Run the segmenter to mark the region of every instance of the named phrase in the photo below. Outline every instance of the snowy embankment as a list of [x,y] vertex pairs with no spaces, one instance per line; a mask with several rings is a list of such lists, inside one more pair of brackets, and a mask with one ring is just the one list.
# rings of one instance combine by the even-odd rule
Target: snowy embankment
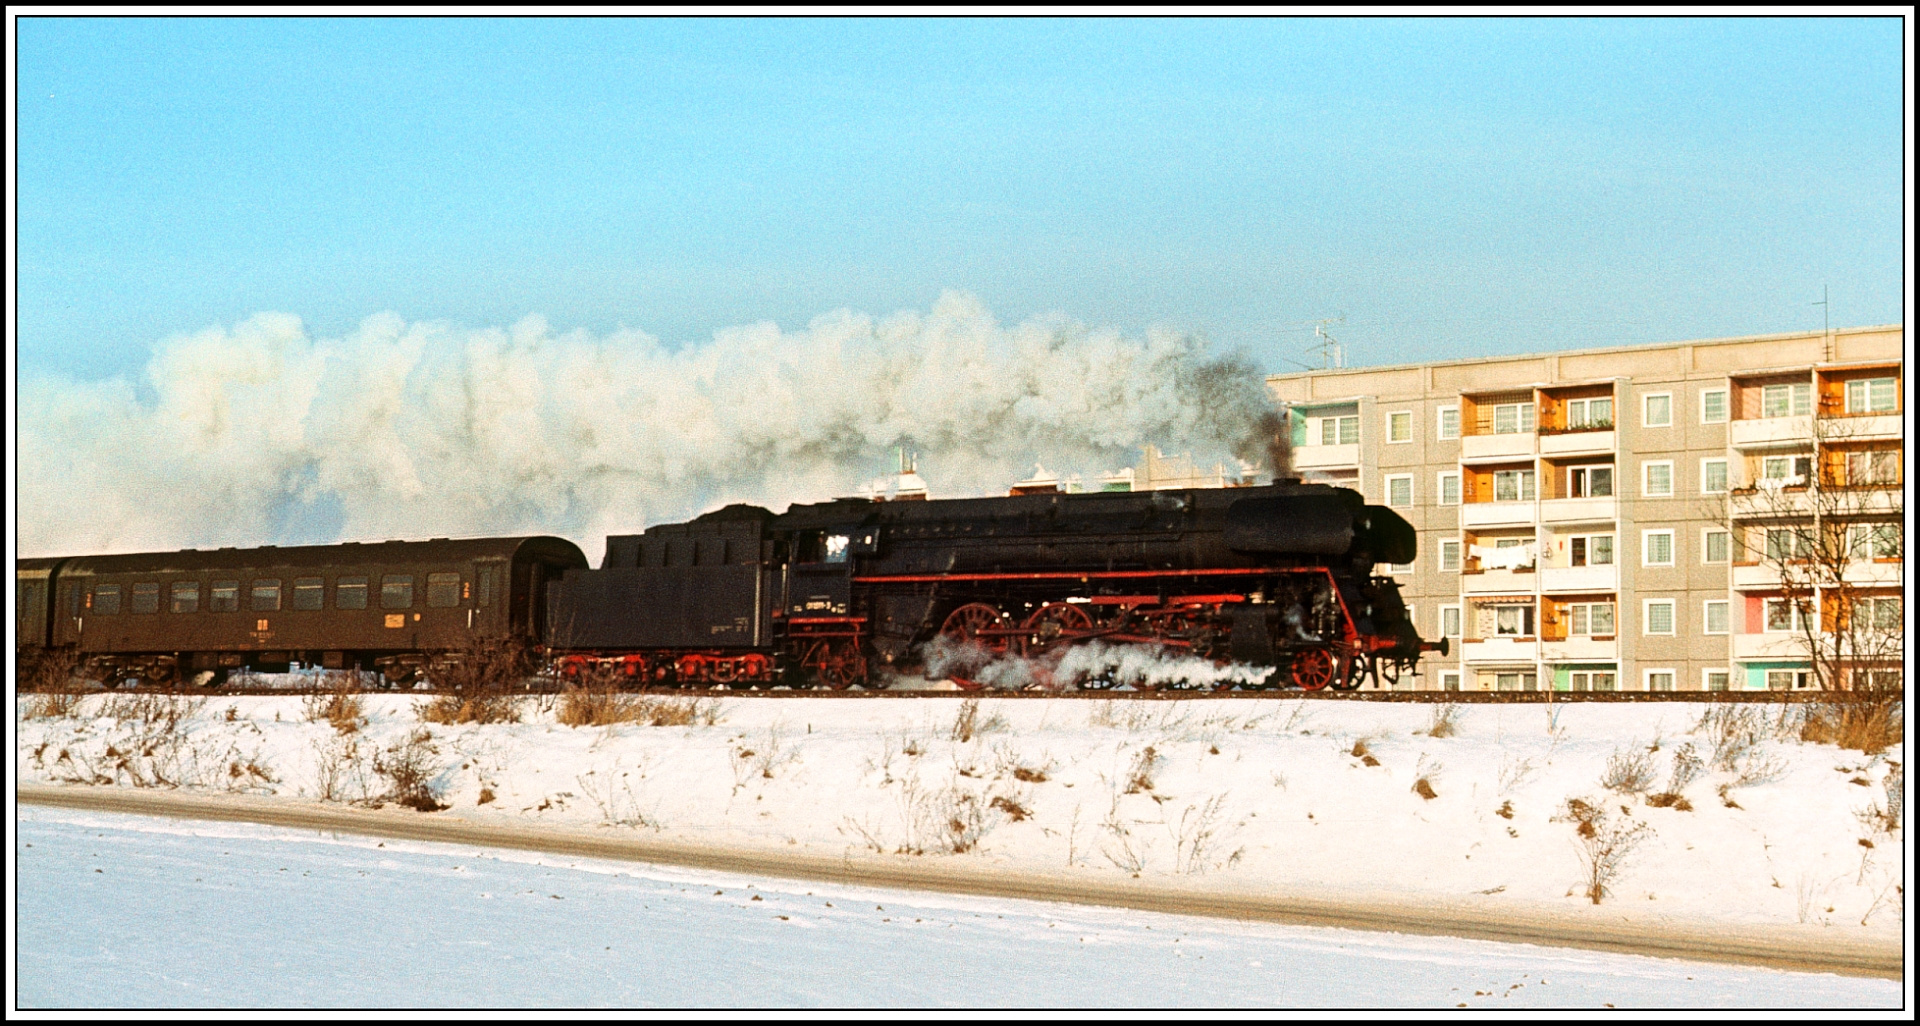
[[1100,886],[1161,883],[1253,898],[1290,894],[1377,904],[1396,900],[1581,922],[1764,930],[1897,949],[1902,918],[1899,762],[1799,739],[1803,707],[1673,704],[1447,706],[1282,700],[646,699],[648,721],[580,728],[561,724],[588,712],[556,698],[520,699],[514,723],[448,725],[421,721],[427,697],[365,694],[329,709],[327,696],[183,699],[94,694],[60,714],[23,698],[16,766],[23,783],[240,792],[330,803],[409,802],[470,823],[553,828],[738,850],[1073,877]]

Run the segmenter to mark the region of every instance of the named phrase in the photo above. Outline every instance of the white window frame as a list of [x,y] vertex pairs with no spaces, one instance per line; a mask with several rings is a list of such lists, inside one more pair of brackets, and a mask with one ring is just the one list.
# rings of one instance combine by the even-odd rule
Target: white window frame
[[[1642,394],[1642,407],[1643,411],[1642,426],[1650,428],[1655,427],[1671,427],[1673,422],[1672,411],[1672,402],[1673,394],[1669,392],[1656,392]],[[1666,419],[1656,423],[1651,418],[1650,407],[1654,399],[1665,399],[1667,407]]]
[[[1730,668],[1722,667],[1712,667],[1710,668],[1703,668],[1701,678],[1701,688],[1703,692],[1718,690],[1728,691],[1733,690],[1734,674]],[[1725,687],[1718,689],[1713,688],[1711,677],[1716,673],[1725,676]]]
[[[1703,601],[1702,607],[1703,611],[1702,634],[1711,636],[1731,634],[1732,619],[1731,600],[1727,599],[1712,599]],[[1712,608],[1717,605],[1724,608],[1725,624],[1722,630],[1712,630]]]
[[[1672,599],[1644,599],[1643,603],[1642,634],[1646,636],[1675,636],[1677,632],[1677,602]],[[1669,629],[1665,631],[1653,631],[1651,612],[1656,605],[1665,605],[1668,611]]]
[[[1773,596],[1762,599],[1762,633],[1780,635],[1800,634],[1809,628],[1808,618],[1813,614],[1810,602],[1797,601],[1790,597]],[[1776,602],[1790,602],[1790,626],[1783,628],[1774,627],[1769,607]]]
[[[1567,567],[1586,566],[1618,566],[1618,554],[1615,548],[1618,539],[1613,532],[1603,532],[1598,534],[1566,535],[1567,547]],[[1593,541],[1598,538],[1605,538],[1609,540],[1609,560],[1604,563],[1593,562]],[[1573,541],[1577,539],[1583,541],[1586,551],[1583,557],[1584,562],[1577,564],[1573,563]]]
[[[1849,561],[1867,561],[1898,558],[1897,554],[1905,548],[1899,542],[1902,524],[1896,522],[1871,522],[1847,525],[1847,552]],[[1883,550],[1879,540],[1889,529],[1892,533],[1892,543]]]
[[[1491,405],[1494,426],[1492,434],[1523,434],[1538,433],[1538,405],[1536,400],[1519,403],[1502,403]],[[1499,427],[1500,411],[1511,408],[1516,411],[1514,415],[1516,427],[1514,431],[1501,431]]]
[[[1674,460],[1650,460],[1641,462],[1642,476],[1642,487],[1641,494],[1643,498],[1670,498],[1675,496],[1673,471]],[[1651,470],[1657,467],[1666,467],[1668,490],[1664,492],[1653,492],[1650,481]]]
[[[1409,444],[1414,441],[1413,432],[1413,412],[1408,410],[1386,412],[1385,441],[1390,444]],[[1396,418],[1403,419],[1405,430],[1405,437],[1396,439],[1394,435]]]
[[[1460,405],[1454,404],[1437,407],[1436,412],[1436,438],[1443,440],[1457,440],[1460,436]],[[1446,428],[1446,416],[1449,412],[1453,414],[1453,427],[1450,433]]]
[[[1642,531],[1642,567],[1672,567],[1677,565],[1677,557],[1676,532],[1670,528],[1648,529]],[[1661,535],[1667,536],[1668,560],[1661,562],[1652,561],[1651,538]]]
[[1439,671],[1439,677],[1442,691],[1460,691],[1462,675],[1461,671],[1452,670],[1450,671]]
[[1790,668],[1771,668],[1764,671],[1764,678],[1768,690],[1777,690],[1772,687],[1772,681],[1775,674],[1788,674],[1792,675],[1787,689],[1780,690],[1801,690],[1811,688],[1813,683],[1812,673],[1810,669],[1789,667]]
[[[1731,462],[1724,457],[1702,458],[1700,464],[1700,494],[1723,494],[1729,491],[1731,484]],[[1720,465],[1722,472],[1722,487],[1716,489],[1710,486],[1708,478],[1708,467],[1715,464]]]
[[[1845,412],[1849,415],[1868,415],[1873,414],[1890,415],[1898,412],[1899,379],[1896,375],[1874,378],[1857,378],[1846,381],[1843,386],[1843,399]],[[1892,405],[1884,410],[1875,411],[1872,407],[1872,393],[1871,384],[1876,381],[1885,381],[1891,384]],[[1854,402],[1854,386],[1857,384],[1862,386],[1865,409],[1856,409]]]
[[[1699,394],[1700,400],[1699,411],[1701,424],[1726,423],[1730,418],[1730,390],[1726,388],[1702,389]],[[1721,415],[1716,418],[1711,416],[1708,410],[1708,396],[1720,396]]]
[[[1702,547],[1702,563],[1708,565],[1725,564],[1731,562],[1732,546],[1732,533],[1728,528],[1704,528],[1701,535]],[[1712,558],[1712,538],[1717,535],[1724,537],[1725,553],[1725,558],[1717,559]]]
[[[1761,407],[1761,418],[1766,419],[1795,416],[1808,416],[1812,411],[1812,386],[1810,382],[1792,382],[1759,386],[1762,398]],[[1766,393],[1773,389],[1787,389],[1787,412],[1770,414],[1766,410]],[[1805,399],[1804,407],[1799,400]]]
[[[1463,606],[1459,604],[1451,604],[1439,606],[1439,625],[1442,638],[1459,638],[1463,636],[1464,614]],[[1448,628],[1448,619],[1450,613],[1452,618],[1451,632]]]
[[[1528,502],[1537,501],[1538,497],[1537,471],[1531,468],[1521,469],[1495,470],[1492,475],[1495,502]],[[1500,499],[1499,494],[1499,483],[1502,475],[1519,475],[1515,480],[1515,492],[1517,497],[1512,499]]]
[[[1383,481],[1386,504],[1391,508],[1410,508],[1415,505],[1414,484],[1414,474],[1391,474],[1385,476]],[[1402,503],[1393,502],[1393,484],[1398,481],[1404,481],[1406,485],[1406,502]]]
[[[1440,539],[1437,548],[1437,556],[1440,572],[1449,573],[1459,573],[1461,568],[1462,550],[1463,542],[1459,539]],[[1448,566],[1448,552],[1452,553],[1452,567]]]
[[[1613,430],[1617,425],[1617,419],[1613,416],[1614,399],[1610,396],[1595,396],[1579,399],[1565,400],[1565,420],[1570,431]],[[1591,405],[1596,402],[1605,402],[1609,405],[1608,428],[1595,428],[1591,426],[1594,420]],[[1579,424],[1575,425],[1573,415],[1575,403],[1580,404],[1581,415]]]
[[1643,691],[1654,692],[1653,679],[1656,674],[1664,674],[1667,678],[1668,686],[1665,691],[1677,690],[1677,671],[1670,667],[1656,667],[1643,670]]
[[[1613,463],[1598,463],[1566,467],[1567,475],[1567,494],[1569,498],[1608,498],[1615,497],[1615,490],[1617,471]],[[1592,470],[1603,469],[1609,471],[1609,489],[1606,495],[1592,495]],[[1583,494],[1575,486],[1575,475],[1580,472],[1586,472],[1587,492]]]
[[[1610,601],[1600,602],[1567,603],[1568,637],[1618,637],[1618,610],[1617,603]],[[1609,611],[1612,622],[1612,630],[1605,632],[1597,632],[1593,630],[1593,608],[1606,607]],[[1584,609],[1587,621],[1587,630],[1583,632],[1574,630],[1576,609]]]
[[[1460,472],[1456,471],[1441,472],[1436,475],[1436,494],[1438,498],[1437,505],[1446,506],[1460,505],[1462,500],[1462,485]],[[1450,501],[1447,497],[1447,485],[1450,480],[1453,486],[1453,496]]]

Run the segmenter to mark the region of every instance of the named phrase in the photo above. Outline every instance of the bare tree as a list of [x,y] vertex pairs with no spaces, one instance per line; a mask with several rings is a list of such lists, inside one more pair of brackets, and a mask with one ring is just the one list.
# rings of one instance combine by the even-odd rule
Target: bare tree
[[1813,685],[1826,690],[1899,690],[1904,645],[1902,590],[1904,546],[1903,439],[1866,434],[1861,419],[1835,415],[1838,411],[1824,408],[1814,417],[1810,450],[1749,453],[1719,515],[1729,524],[1731,555],[1737,567],[1757,567],[1778,593],[1764,599],[1764,629],[1791,633],[1810,667]]

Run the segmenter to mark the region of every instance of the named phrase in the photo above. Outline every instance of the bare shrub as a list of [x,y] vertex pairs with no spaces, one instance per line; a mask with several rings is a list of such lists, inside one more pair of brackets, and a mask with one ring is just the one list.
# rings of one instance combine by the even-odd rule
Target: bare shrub
[[1705,771],[1704,763],[1692,743],[1688,742],[1681,745],[1674,753],[1670,779],[1665,790],[1647,796],[1646,801],[1650,806],[1660,808],[1673,808],[1679,811],[1691,811],[1693,807],[1684,794],[1686,788],[1701,777]]
[[1652,787],[1655,779],[1651,754],[1635,745],[1624,750],[1616,749],[1610,758],[1601,782],[1604,787],[1623,794],[1643,794]]
[[1005,813],[1011,822],[1021,822],[1031,817],[1031,812],[1022,802],[1018,796],[1001,794],[993,797],[989,804],[991,808],[997,809]]
[[432,790],[432,780],[441,771],[437,761],[438,751],[430,732],[422,728],[375,754],[373,758],[373,771],[389,783],[384,799],[424,812],[439,811],[448,807],[438,801]]
[[20,720],[30,720],[66,718],[74,714],[82,694],[78,689],[61,691],[53,690],[21,694],[18,707]]
[[1575,825],[1576,847],[1583,870],[1584,895],[1595,905],[1611,894],[1611,887],[1631,854],[1652,832],[1648,825],[1628,819],[1625,823],[1614,823],[1602,803],[1576,798],[1567,799],[1562,812],[1552,818],[1556,822],[1570,822]]
[[[615,826],[641,827],[657,830],[663,828],[657,816],[641,809],[642,799],[632,788],[632,770],[623,770],[616,775],[610,770],[604,772],[596,769],[575,777],[581,790],[600,809],[602,825]],[[645,778],[644,767],[639,770],[641,779]]]
[[1440,774],[1444,767],[1439,762],[1430,762],[1424,754],[1419,758],[1416,768],[1416,780],[1411,790],[1426,800],[1432,800],[1439,797],[1432,783]]
[[1135,837],[1120,815],[1119,806],[1121,794],[1117,789],[1113,795],[1108,812],[1101,825],[1106,835],[1100,845],[1101,854],[1111,863],[1121,870],[1137,875],[1145,869],[1148,861],[1149,847],[1144,840]]
[[1010,745],[1004,742],[994,745],[995,776],[1008,777],[1023,783],[1033,783],[1046,782],[1055,766],[1054,760],[1049,756],[1045,756],[1033,765]]
[[322,675],[321,686],[304,699],[304,709],[307,720],[311,722],[327,722],[340,734],[349,734],[358,730],[365,722],[364,710],[360,687],[355,674],[331,672]]
[[1788,768],[1785,761],[1762,750],[1755,750],[1747,753],[1738,770],[1738,775],[1733,783],[1734,787],[1751,787],[1775,782],[1784,776]]
[[1136,754],[1125,776],[1125,794],[1150,793],[1154,788],[1154,777],[1165,759],[1150,745]]
[[44,649],[32,654],[16,650],[16,686],[19,693],[33,692],[44,694],[78,694],[85,690],[88,682],[81,679],[82,660],[77,649],[69,648]]
[[714,725],[720,718],[720,702],[716,699],[687,696],[655,696],[618,690],[609,683],[594,682],[581,686],[570,686],[564,689],[555,707],[556,722],[571,727],[594,727],[628,723],[662,726]]
[[315,777],[317,797],[322,801],[335,802],[348,801],[350,787],[361,798],[366,797],[366,769],[358,742],[344,735],[338,735],[316,745],[316,764]]
[[182,720],[193,718],[205,704],[205,699],[196,699],[164,694],[111,695],[100,709],[100,716],[117,721],[123,725],[136,724],[165,733],[176,733]]
[[431,680],[443,693],[418,707],[418,717],[424,722],[452,725],[470,723],[510,723],[519,721],[519,702],[514,692],[520,689],[533,670],[530,644],[523,636],[470,633],[464,646],[447,654],[431,669]]
[[1698,734],[1704,734],[1712,749],[1708,761],[1714,769],[1729,772],[1735,771],[1748,753],[1761,743],[1769,732],[1763,711],[1751,706],[1728,703],[1717,703],[1709,706],[1692,732]]
[[971,742],[976,736],[1007,730],[1009,725],[1005,718],[996,710],[982,718],[980,714],[980,699],[967,699],[962,704],[948,733],[952,740],[962,743]]
[[1903,702],[1899,693],[1892,691],[1860,692],[1858,697],[1849,700],[1806,706],[1799,734],[1800,740],[1810,743],[1830,744],[1872,755],[1900,745],[1903,740]]
[[1176,826],[1172,826],[1175,842],[1175,872],[1181,874],[1205,873],[1211,866],[1219,840],[1217,835],[1224,805],[1225,794],[1218,794],[1199,805],[1189,805],[1182,813]]
[[1138,732],[1150,729],[1162,734],[1175,734],[1185,728],[1189,713],[1184,702],[1143,701],[1134,699],[1122,700],[1108,699],[1095,704],[1089,715],[1089,726],[1113,728],[1129,732]]
[[1456,703],[1442,702],[1430,707],[1430,721],[1424,732],[1428,736],[1434,738],[1445,738],[1453,736],[1457,733],[1457,722],[1460,711]]
[[1498,793],[1502,795],[1509,794],[1521,786],[1535,774],[1536,768],[1531,759],[1508,756],[1503,758],[1498,774]]

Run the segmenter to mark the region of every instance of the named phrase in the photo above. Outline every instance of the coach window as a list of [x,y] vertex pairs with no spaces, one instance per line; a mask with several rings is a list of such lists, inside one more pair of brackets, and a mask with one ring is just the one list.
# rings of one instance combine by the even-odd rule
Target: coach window
[[429,608],[449,608],[458,606],[460,601],[460,574],[452,572],[427,574],[427,604]]
[[386,575],[382,577],[381,606],[385,609],[402,609],[411,608],[413,601],[414,579],[413,575]]
[[324,581],[321,577],[295,578],[292,585],[292,608],[297,611],[310,611],[324,609]]
[[281,607],[281,582],[277,579],[261,579],[252,581],[250,593],[250,610],[255,611],[278,611]]
[[95,589],[91,607],[91,611],[97,615],[115,615],[120,612],[121,596],[121,590],[119,585],[101,585]]
[[171,587],[170,612],[175,613],[196,613],[199,608],[200,586],[198,582],[174,582]]
[[336,598],[335,605],[337,609],[367,609],[368,580],[365,576],[343,577],[337,579],[335,594]]
[[150,614],[159,612],[160,592],[158,583],[144,582],[132,585],[131,611],[136,614]]
[[494,585],[494,570],[489,568],[479,570],[478,605],[486,608],[492,604]]
[[208,607],[210,612],[233,612],[239,609],[239,581],[214,581],[211,586]]

